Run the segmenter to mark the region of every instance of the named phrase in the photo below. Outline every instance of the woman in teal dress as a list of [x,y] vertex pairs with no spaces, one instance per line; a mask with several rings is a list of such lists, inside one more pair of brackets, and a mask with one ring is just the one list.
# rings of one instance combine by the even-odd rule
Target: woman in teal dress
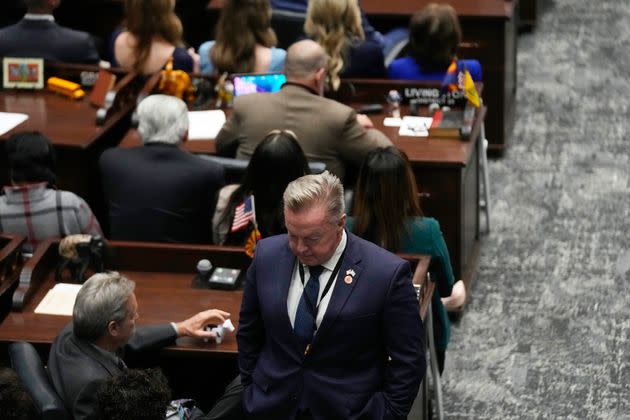
[[348,218],[348,230],[393,252],[423,254],[432,256],[430,269],[432,276],[436,279],[437,293],[433,294],[432,304],[435,323],[436,347],[441,373],[444,367],[444,357],[450,335],[450,323],[446,309],[452,310],[461,307],[465,299],[465,289],[461,280],[455,282],[448,251],[437,219],[422,216],[414,174],[406,156],[394,147],[375,149],[367,155],[360,169],[354,197],[353,217]]

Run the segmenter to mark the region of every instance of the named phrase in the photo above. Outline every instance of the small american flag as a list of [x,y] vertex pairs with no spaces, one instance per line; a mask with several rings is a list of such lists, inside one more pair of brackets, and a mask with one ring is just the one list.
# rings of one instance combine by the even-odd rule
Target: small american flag
[[252,195],[245,198],[243,202],[236,207],[233,221],[232,226],[230,231],[233,232],[239,231],[245,227],[253,220],[255,224],[255,217],[254,196]]

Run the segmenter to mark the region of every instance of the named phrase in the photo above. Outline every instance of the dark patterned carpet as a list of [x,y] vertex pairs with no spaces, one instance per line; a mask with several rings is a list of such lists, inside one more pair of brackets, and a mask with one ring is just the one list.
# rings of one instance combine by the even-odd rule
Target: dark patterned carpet
[[630,0],[547,0],[547,7],[534,32],[518,36],[518,91],[516,124],[506,157],[490,162],[492,233],[483,240],[478,280],[473,286],[472,298],[461,321],[454,327],[444,377],[446,419],[630,419],[630,140],[628,136],[630,99]]

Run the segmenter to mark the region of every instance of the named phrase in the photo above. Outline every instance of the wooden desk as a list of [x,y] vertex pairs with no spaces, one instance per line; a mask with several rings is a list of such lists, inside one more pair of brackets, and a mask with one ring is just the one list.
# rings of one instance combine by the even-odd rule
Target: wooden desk
[[[103,126],[96,125],[97,108],[91,105],[87,96],[77,101],[55,94],[44,89],[39,91],[13,90],[0,90],[0,112],[24,113],[30,115],[27,120],[0,137],[0,167],[7,168],[7,158],[3,142],[13,134],[22,131],[40,131],[51,140],[55,148],[57,160],[56,171],[59,188],[74,192],[87,201],[101,223],[107,225],[107,215],[103,213],[104,201],[97,164],[98,157],[107,148],[116,146],[124,133],[128,130],[130,116],[136,104],[136,98],[145,85],[144,77],[131,74],[126,76],[120,75],[115,89],[116,97]],[[82,71],[93,71],[99,68],[94,66],[69,65],[46,74],[47,76],[63,71],[66,78],[71,74],[77,75]],[[0,173],[0,181],[2,185],[8,184],[8,175],[4,169]]]
[[[109,242],[110,252],[107,267],[121,272],[136,282],[136,293],[140,315],[138,325],[159,323],[183,320],[202,310],[213,308],[219,308],[230,312],[232,319],[237,326],[242,292],[195,289],[191,287],[197,261],[208,257],[216,266],[239,267],[247,268],[250,259],[239,248],[115,242]],[[205,411],[210,408],[214,398],[221,394],[224,388],[237,374],[236,357],[237,351],[235,334],[228,334],[220,346],[213,342],[206,343],[189,338],[179,338],[175,346],[168,347],[158,352],[146,352],[127,359],[131,367],[160,366],[167,376],[175,398],[194,398]],[[0,326],[0,361],[6,360],[6,348],[10,342],[25,341],[33,343],[38,349],[43,359],[46,360],[50,345],[61,329],[71,321],[71,317],[35,314],[34,310],[54,283],[54,271],[59,259],[57,252],[58,242],[47,241],[41,245],[22,271],[19,285],[13,297],[14,307],[22,309],[9,313]]]
[[[135,292],[138,302],[140,317],[137,325],[160,323],[183,320],[200,311],[211,308],[219,308],[230,312],[234,325],[238,326],[239,313],[242,294],[242,290],[228,291],[196,288],[192,287],[197,262],[204,258],[208,259],[216,266],[247,269],[251,261],[241,247],[202,245],[184,245],[138,242],[110,241],[106,265],[108,269],[118,271],[137,283]],[[55,270],[60,258],[58,254],[58,241],[49,240],[42,243],[33,256],[24,266],[21,272],[19,285],[13,296],[13,310],[0,326],[0,342],[26,341],[50,345],[60,330],[70,321],[70,317],[33,313],[36,307],[55,283]],[[180,338],[176,346],[166,347],[165,353],[192,352],[203,353],[207,356],[235,355],[237,351],[234,335],[228,335],[222,344],[205,343],[189,338]],[[428,256],[412,254],[399,254],[403,258],[411,262],[414,272],[413,283],[425,286],[424,282],[430,261]],[[8,243],[13,249],[24,238],[12,238]],[[4,261],[5,251],[4,247],[0,253],[0,264]],[[0,238],[0,244],[8,239]]]
[[[490,112],[486,120],[486,132],[489,143],[489,151],[495,154],[503,155],[514,124],[514,110],[517,84],[516,61],[516,18],[515,11],[519,1],[493,0],[437,0],[438,3],[447,3],[453,6],[457,12],[463,30],[463,41],[459,49],[459,57],[479,60],[483,68],[484,100]],[[362,0],[361,5],[374,27],[408,26],[409,16],[435,0],[418,0],[411,2],[404,0]]]
[[[199,311],[210,308],[219,308],[230,312],[234,325],[238,326],[239,313],[242,291],[223,291],[191,288],[197,260],[204,258],[210,259],[214,265],[246,269],[250,261],[241,248],[229,247],[120,242],[109,242],[110,253],[107,267],[121,272],[136,282],[135,292],[139,307],[139,325],[183,320]],[[228,334],[220,344],[187,338],[178,339],[176,345],[165,348],[156,355],[143,353],[141,360],[132,361],[131,366],[160,365],[165,372],[176,397],[185,396],[195,398],[202,407],[209,409],[213,396],[220,395],[222,388],[236,375],[236,362],[237,348],[235,334]],[[57,334],[70,321],[71,317],[36,314],[33,311],[54,283],[54,271],[59,259],[57,252],[58,242],[49,241],[42,244],[23,268],[19,287],[14,296],[14,304],[21,302],[21,311],[12,311],[0,325],[0,346],[5,347],[9,343],[17,341],[28,341],[37,345],[44,357]],[[430,259],[426,256],[412,255],[400,255],[414,264],[414,282],[424,282]],[[422,306],[424,314],[432,293],[431,284],[422,285]]]
[[10,311],[11,305],[11,298],[22,268],[23,262],[23,258],[21,248],[27,237],[19,235],[10,235],[2,234],[0,237],[0,321]]
[[[202,310],[215,307],[229,311],[237,326],[242,292],[191,288],[197,260],[204,258],[210,259],[214,265],[247,269],[250,260],[240,248],[228,247],[154,244],[150,243],[110,242],[106,268],[121,272],[136,282],[136,293],[141,315],[139,325],[183,320]],[[61,329],[70,321],[70,317],[36,314],[33,311],[54,284],[55,269],[59,261],[57,241],[46,241],[39,247],[34,255],[23,268],[19,285],[13,296],[13,311],[0,326],[0,342],[24,340],[29,342],[50,344]],[[211,354],[236,354],[236,342],[232,334],[220,345],[199,342],[188,339],[180,339],[177,346],[167,348],[165,352],[198,351]]]

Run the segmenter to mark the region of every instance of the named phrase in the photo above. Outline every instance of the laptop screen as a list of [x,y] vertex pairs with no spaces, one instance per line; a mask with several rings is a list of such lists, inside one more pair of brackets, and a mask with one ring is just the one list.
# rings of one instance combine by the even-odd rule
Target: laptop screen
[[238,74],[233,76],[234,90],[234,95],[239,96],[252,93],[263,92],[277,92],[286,81],[285,75],[281,73],[262,73],[260,74]]

